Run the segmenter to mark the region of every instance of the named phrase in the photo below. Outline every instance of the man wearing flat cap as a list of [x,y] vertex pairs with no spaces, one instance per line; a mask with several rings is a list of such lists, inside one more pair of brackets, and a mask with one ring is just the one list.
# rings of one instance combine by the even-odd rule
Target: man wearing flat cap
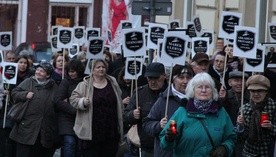
[[[242,86],[244,86],[244,93],[243,102],[244,104],[249,102],[250,98],[249,97],[249,93],[247,89],[246,91],[245,83],[248,78],[248,74],[245,73],[244,76],[244,83],[242,78],[243,76],[243,72],[239,71],[233,71],[229,73],[228,85],[232,88],[227,91],[227,94],[229,102],[229,103],[224,106],[230,117],[234,127],[235,126],[236,126],[237,117],[241,106],[242,90]],[[244,144],[244,140],[238,136],[237,142],[234,148],[233,157],[238,157],[242,156],[242,152]]]
[[276,131],[276,102],[270,98],[268,91],[270,87],[270,82],[265,76],[261,75],[254,75],[249,77],[246,83],[247,88],[250,94],[250,101],[243,106],[241,110],[241,114],[238,116],[237,120],[238,128],[244,128],[238,130],[245,140],[243,151],[243,156],[273,157]]
[[136,106],[136,94],[134,93],[130,101],[129,105],[127,105],[127,107],[124,112],[124,120],[128,123],[134,125],[132,124],[137,124],[138,128],[138,134],[140,139],[141,147],[141,156],[146,157],[153,157],[154,145],[154,137],[153,137],[149,135],[143,130],[142,123],[142,119],[147,116],[153,105],[158,98],[160,93],[164,91],[167,87],[165,69],[164,65],[162,63],[154,62],[156,63],[151,63],[146,67],[146,71],[144,75],[146,77],[147,77],[148,84],[138,88],[138,109]]

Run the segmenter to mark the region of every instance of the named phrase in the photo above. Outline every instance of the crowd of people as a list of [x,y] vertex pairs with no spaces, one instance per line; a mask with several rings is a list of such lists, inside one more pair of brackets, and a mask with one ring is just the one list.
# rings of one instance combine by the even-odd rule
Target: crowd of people
[[[136,82],[125,78],[125,59],[121,54],[116,56],[105,50],[106,59],[95,59],[88,63],[85,59],[85,52],[81,52],[76,58],[71,58],[58,52],[53,55],[51,62],[40,62],[36,66],[32,65],[30,56],[22,55],[17,56],[11,51],[5,54],[4,61],[18,63],[18,70],[17,81],[15,85],[7,85],[1,81],[0,88],[2,97],[0,108],[0,157],[52,157],[57,149],[61,147],[61,157],[132,157],[136,156],[147,157],[170,157],[177,156],[181,157],[202,156],[222,157],[226,156],[233,157],[274,157],[274,151],[276,131],[276,97],[272,81],[276,75],[273,69],[266,68],[262,74],[242,73],[242,61],[237,57],[233,57],[233,49],[232,45],[227,45],[223,50],[216,53],[211,60],[207,54],[198,53],[182,65],[174,65],[170,73],[162,63],[154,62],[144,66],[142,74]],[[5,109],[9,110],[15,104],[22,103],[28,101],[28,106],[23,117],[19,122],[15,122],[8,118],[4,118]],[[136,124],[140,144],[139,148],[133,144],[126,138],[129,129]],[[126,143],[128,149],[119,154],[122,143]],[[87,75],[83,74],[87,63],[91,73]],[[266,60],[272,63],[274,54],[270,54]]]

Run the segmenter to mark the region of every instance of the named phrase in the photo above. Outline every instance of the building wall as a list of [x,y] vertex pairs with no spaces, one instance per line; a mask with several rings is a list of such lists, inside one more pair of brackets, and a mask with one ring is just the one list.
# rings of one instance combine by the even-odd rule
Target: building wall
[[35,42],[33,41],[39,42],[43,42],[47,41],[47,37],[48,23],[47,24],[48,16],[49,0],[29,0],[28,4],[27,19],[27,27],[26,42]]

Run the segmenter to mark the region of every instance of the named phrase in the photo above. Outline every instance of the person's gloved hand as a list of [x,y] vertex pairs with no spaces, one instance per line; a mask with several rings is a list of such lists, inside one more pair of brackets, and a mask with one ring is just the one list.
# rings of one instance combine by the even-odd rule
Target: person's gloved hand
[[211,157],[222,157],[226,156],[227,151],[225,147],[223,146],[218,146],[215,150],[211,152]]
[[173,142],[176,138],[176,134],[178,133],[174,133],[170,127],[164,132],[166,133],[165,138],[165,140],[169,142]]

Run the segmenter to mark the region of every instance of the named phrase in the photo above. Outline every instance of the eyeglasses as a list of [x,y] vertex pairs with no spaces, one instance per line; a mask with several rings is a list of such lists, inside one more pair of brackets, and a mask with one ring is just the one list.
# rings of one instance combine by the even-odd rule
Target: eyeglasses
[[202,92],[202,90],[211,91],[212,89],[210,86],[206,85],[207,86],[200,85],[195,87],[197,90],[201,90]]

